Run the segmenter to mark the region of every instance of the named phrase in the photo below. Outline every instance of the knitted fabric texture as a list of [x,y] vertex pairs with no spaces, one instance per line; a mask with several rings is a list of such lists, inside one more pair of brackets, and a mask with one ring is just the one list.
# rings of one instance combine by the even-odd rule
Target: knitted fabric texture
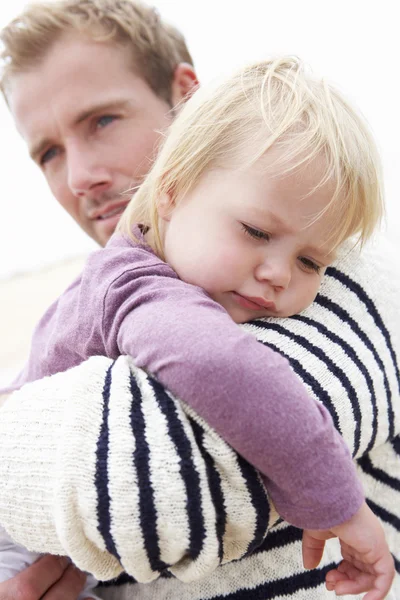
[[[0,429],[0,479],[2,483],[0,522],[12,537],[32,550],[68,554],[78,566],[107,581],[97,592],[106,600],[189,600],[292,598],[298,600],[328,599],[336,596],[324,589],[324,573],[341,559],[337,541],[329,541],[319,569],[305,572],[301,564],[301,531],[279,520],[255,470],[238,456],[184,403],[174,399],[153,379],[135,367],[127,356],[113,360],[96,356],[77,368],[29,385],[13,395],[1,410]],[[400,295],[400,278],[393,253],[383,246],[365,251],[360,260],[353,251],[327,272],[320,294],[312,307],[293,319],[258,321],[244,326],[261,341],[286,356],[311,393],[326,406],[353,453],[369,504],[380,518],[396,562],[397,575],[393,589],[394,598],[400,598],[400,380],[397,360],[400,350],[400,319],[397,306]]]

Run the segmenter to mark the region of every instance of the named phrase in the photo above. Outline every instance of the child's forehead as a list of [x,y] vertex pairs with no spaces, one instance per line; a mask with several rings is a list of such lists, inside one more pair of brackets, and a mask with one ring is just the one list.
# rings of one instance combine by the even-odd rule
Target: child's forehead
[[278,142],[274,143],[267,151],[257,156],[255,147],[255,160],[251,160],[251,154],[252,148],[247,154],[249,164],[253,164],[255,168],[267,173],[272,177],[280,179],[286,179],[290,178],[290,184],[294,185],[298,182],[308,182],[312,185],[325,179],[329,166],[329,160],[325,152],[314,147],[299,149],[296,144],[295,139],[291,143],[285,142],[283,145]]
[[[343,186],[333,174],[326,158],[323,154],[317,155],[309,160],[292,160],[282,156],[280,149],[272,147],[269,151],[255,160],[233,161],[227,168],[232,171],[236,170],[247,174],[267,190],[276,193],[275,197],[278,202],[280,197],[289,198],[300,200],[317,195],[332,199],[339,191]],[[303,202],[304,209],[307,210],[307,202]]]

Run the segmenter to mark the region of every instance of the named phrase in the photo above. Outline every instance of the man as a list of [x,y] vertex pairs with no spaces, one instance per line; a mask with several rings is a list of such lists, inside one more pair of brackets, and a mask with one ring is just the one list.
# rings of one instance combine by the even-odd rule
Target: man
[[[14,63],[25,61],[23,68],[13,75],[13,64],[6,65],[3,77],[3,90],[18,129],[28,146],[32,158],[43,172],[54,196],[85,232],[101,245],[106,245],[134,189],[139,185],[148,170],[162,132],[172,120],[175,106],[195,88],[197,81],[190,55],[180,34],[171,27],[162,25],[156,12],[144,6],[122,2],[116,15],[122,23],[121,30],[109,43],[99,44],[89,37],[60,27],[58,39],[50,39],[56,33],[43,31],[42,47],[25,57],[27,36],[17,31],[18,20],[2,33],[5,44],[14,55]],[[32,11],[31,26],[45,16],[57,11],[53,4]],[[81,2],[79,10],[90,12],[90,2]],[[107,11],[107,2],[100,2],[100,10]]]
[[[56,198],[84,230],[100,244],[105,244],[130,196],[124,193],[137,186],[146,173],[160,137],[159,131],[165,129],[173,116],[173,106],[193,90],[197,83],[190,57],[179,34],[174,30],[160,25],[157,17],[151,10],[127,1],[102,0],[96,3],[87,0],[59,4],[39,5],[23,19],[24,27],[19,20],[4,32],[5,51],[6,67],[3,79],[3,90],[19,130],[27,143],[33,158],[40,166]],[[24,598],[54,600],[58,597],[75,599],[82,584],[82,575],[58,560],[47,557],[0,587],[0,598],[10,599],[21,593]],[[294,582],[299,564],[287,568],[294,579],[289,588],[284,576],[280,575],[278,584],[263,573],[265,555],[259,552],[261,579],[251,581],[251,588],[263,589],[270,584],[290,593],[305,586],[306,598],[312,598],[303,574]],[[118,588],[118,597],[131,598],[154,593],[158,599],[164,594],[177,598],[179,593],[171,580],[159,580],[156,587],[140,588],[131,583]],[[235,571],[226,566],[208,584],[207,597],[211,597],[221,585],[221,593],[226,591],[229,580],[234,581]],[[278,548],[299,541],[290,528],[274,534],[277,541],[267,541]],[[80,17],[86,10],[89,35],[83,35]],[[95,39],[111,31],[118,21],[117,33],[100,42]],[[311,587],[322,588],[323,571],[318,580],[312,579]],[[200,590],[191,588],[187,597],[199,598]],[[40,24],[40,35],[35,37],[36,43],[31,44],[32,34]],[[239,596],[234,587],[229,589],[231,598]],[[113,591],[110,586],[102,593],[109,598]],[[241,561],[240,568],[242,572],[247,561]]]

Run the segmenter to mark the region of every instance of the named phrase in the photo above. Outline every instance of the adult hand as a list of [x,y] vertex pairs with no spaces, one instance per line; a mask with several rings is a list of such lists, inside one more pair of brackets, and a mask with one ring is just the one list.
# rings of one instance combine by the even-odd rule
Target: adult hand
[[14,577],[0,584],[0,600],[76,600],[83,589],[85,584],[86,578],[85,574],[72,565],[67,558],[46,555]]

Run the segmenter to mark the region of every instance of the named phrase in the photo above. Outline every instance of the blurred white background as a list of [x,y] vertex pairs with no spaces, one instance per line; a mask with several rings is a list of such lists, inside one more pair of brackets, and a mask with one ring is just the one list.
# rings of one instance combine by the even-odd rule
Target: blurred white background
[[[397,230],[400,224],[400,210],[396,177],[400,167],[400,146],[399,73],[400,39],[398,32],[398,0],[248,0],[236,3],[231,0],[152,0],[163,16],[180,28],[186,37],[202,84],[244,62],[278,53],[295,54],[309,62],[313,69],[333,81],[359,106],[371,125],[379,144],[384,164],[388,213],[387,224],[389,237],[398,242]],[[48,302],[48,294],[43,292],[52,284],[49,298],[59,293],[73,275],[69,272],[57,284],[57,269],[52,268],[50,273],[35,280],[35,287],[26,288],[14,277],[10,282],[9,277],[41,269],[56,262],[82,256],[94,247],[93,243],[83,234],[52,198],[37,167],[30,162],[24,143],[19,137],[6,107],[0,99],[0,158],[2,183],[0,233],[0,284],[1,312],[0,333],[7,323],[7,337],[10,342],[10,331],[18,330],[13,338],[23,335],[28,339],[37,313],[28,308],[34,301],[31,290],[42,289],[40,311]],[[15,0],[0,5],[0,27],[4,25],[24,7],[26,0]],[[5,354],[4,342],[0,351],[0,384],[9,362],[10,344]],[[19,313],[22,309],[29,315],[27,325]],[[13,353],[19,355],[19,346]]]

